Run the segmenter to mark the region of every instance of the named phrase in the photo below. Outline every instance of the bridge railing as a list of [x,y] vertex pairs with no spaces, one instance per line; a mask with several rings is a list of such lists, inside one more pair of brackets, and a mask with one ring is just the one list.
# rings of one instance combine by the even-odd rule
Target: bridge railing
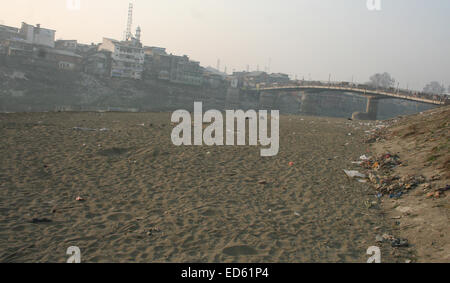
[[344,82],[330,82],[317,81],[305,83],[287,84],[272,86],[266,86],[258,89],[261,90],[265,90],[290,89],[294,88],[299,89],[306,89],[310,88],[315,89],[325,89],[349,91],[362,93],[387,96],[402,99],[418,101],[433,104],[442,105],[446,105],[450,104],[449,98],[443,96],[401,89],[389,88],[390,89],[372,87],[372,86],[361,84],[356,84]]

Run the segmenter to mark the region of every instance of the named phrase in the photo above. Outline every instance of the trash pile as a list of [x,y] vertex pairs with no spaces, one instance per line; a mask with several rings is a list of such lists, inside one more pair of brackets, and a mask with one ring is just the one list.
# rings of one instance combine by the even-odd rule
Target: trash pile
[[419,185],[425,182],[425,178],[422,176],[406,176],[401,178],[397,176],[383,176],[379,177],[372,173],[369,176],[370,181],[374,184],[376,189],[379,193],[378,196],[380,197],[384,195],[389,195],[390,198],[400,198],[404,194],[410,190],[414,189]]
[[393,155],[389,153],[387,153],[375,158],[369,158],[364,155],[359,158],[363,161],[360,165],[366,169],[371,169],[371,170],[384,172],[389,171],[402,164],[398,155]]
[[388,129],[399,122],[399,119],[394,119],[392,120],[387,120],[382,123],[377,124],[374,128],[365,132],[366,134],[365,139],[364,137],[363,142],[369,144],[377,142],[386,140],[388,132]]
[[402,163],[399,156],[394,154],[386,153],[374,158],[364,155],[360,157],[360,161],[351,163],[360,165],[363,168],[370,171],[367,175],[360,173],[357,171],[352,171],[344,170],[347,176],[353,178],[357,177],[367,179],[374,185],[378,193],[376,197],[380,198],[384,195],[387,195],[391,198],[399,198],[408,191],[427,181],[424,176],[408,176],[400,177],[391,175],[392,170],[398,166],[402,166]]

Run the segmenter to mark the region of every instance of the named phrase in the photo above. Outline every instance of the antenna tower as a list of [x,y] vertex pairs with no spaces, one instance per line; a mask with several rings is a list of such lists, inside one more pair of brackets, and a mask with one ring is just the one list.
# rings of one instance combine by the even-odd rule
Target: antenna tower
[[126,33],[125,41],[129,41],[130,40],[132,36],[131,31],[132,24],[133,10],[133,3],[130,2],[129,7],[128,13],[128,17]]

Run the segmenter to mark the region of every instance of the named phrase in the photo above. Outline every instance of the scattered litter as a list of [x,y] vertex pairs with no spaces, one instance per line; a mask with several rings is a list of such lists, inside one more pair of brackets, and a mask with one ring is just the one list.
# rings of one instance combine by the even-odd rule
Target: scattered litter
[[85,199],[79,196],[76,198],[77,199],[75,200],[80,202],[85,201]]
[[268,183],[266,180],[261,180],[257,182],[259,183],[258,184],[264,185]]
[[105,132],[110,130],[107,128],[102,128],[98,130],[97,129],[89,128],[78,127],[74,127],[73,129],[72,127],[72,130],[79,131],[89,131],[94,132],[96,131]]
[[369,157],[365,156],[367,155],[362,155],[361,157],[360,155],[360,160],[366,161],[369,160]]
[[289,162],[289,166],[291,167],[294,166],[294,162]]
[[367,183],[367,180],[363,179],[358,179],[358,182],[361,183]]
[[366,175],[361,173],[357,171],[351,170],[344,170],[345,173],[348,177],[353,178],[357,177],[362,178],[366,178]]
[[300,213],[296,212],[294,212],[294,215],[300,217],[301,216]]

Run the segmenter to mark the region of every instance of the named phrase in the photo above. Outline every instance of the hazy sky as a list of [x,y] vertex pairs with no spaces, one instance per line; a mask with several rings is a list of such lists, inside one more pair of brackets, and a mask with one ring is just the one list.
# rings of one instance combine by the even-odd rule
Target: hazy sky
[[[245,70],[247,63],[253,71],[259,63],[260,71],[271,62],[271,72],[284,72],[299,78],[327,80],[331,72],[332,79],[350,81],[354,75],[355,81],[365,82],[374,72],[389,72],[400,82],[400,86],[420,89],[431,80],[436,80],[448,86],[450,82],[450,0],[381,0],[382,11],[368,11],[366,0],[147,0],[135,0],[133,31],[139,24],[142,29],[142,40],[145,45],[165,47],[171,54],[188,55],[194,60],[200,61],[203,66],[216,66],[217,58],[221,59],[222,70],[226,64],[229,73],[233,70]],[[0,0],[0,24],[19,26],[22,21],[32,24],[40,23],[44,27],[57,30],[56,38],[77,39],[82,43],[101,42],[102,37],[122,39],[126,25],[129,0],[81,0],[81,9],[77,11],[67,10],[67,0]]]

